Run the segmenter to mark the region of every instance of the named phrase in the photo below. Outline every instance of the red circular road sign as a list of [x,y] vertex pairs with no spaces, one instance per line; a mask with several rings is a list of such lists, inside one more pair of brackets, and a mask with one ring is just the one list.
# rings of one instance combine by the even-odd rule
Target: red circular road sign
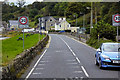
[[23,16],[21,18],[20,16],[19,22],[23,25],[25,25],[28,21],[27,17]]
[[117,15],[114,15],[114,21],[118,23],[120,22],[120,15],[119,14],[115,14]]

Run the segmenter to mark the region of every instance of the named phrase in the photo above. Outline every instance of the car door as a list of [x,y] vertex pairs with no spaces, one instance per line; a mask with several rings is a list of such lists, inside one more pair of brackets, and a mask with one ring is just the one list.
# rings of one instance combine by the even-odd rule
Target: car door
[[102,52],[102,43],[100,47],[99,47],[97,52],[96,53],[96,58],[98,62],[99,60],[99,58]]

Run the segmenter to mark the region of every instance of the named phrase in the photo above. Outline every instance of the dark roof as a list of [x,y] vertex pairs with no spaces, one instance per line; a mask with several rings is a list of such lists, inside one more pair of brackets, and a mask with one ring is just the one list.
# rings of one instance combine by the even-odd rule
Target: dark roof
[[12,25],[18,25],[18,20],[9,20],[9,23]]
[[46,21],[52,17],[53,18],[56,20],[54,17],[50,16],[45,16],[47,17],[42,17],[40,18],[44,18]]

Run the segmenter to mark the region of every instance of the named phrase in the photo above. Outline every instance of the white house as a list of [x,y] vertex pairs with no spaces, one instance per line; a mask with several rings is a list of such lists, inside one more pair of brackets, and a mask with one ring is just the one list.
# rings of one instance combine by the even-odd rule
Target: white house
[[55,24],[55,30],[70,30],[70,25],[66,20],[66,18],[59,18],[59,22],[58,20]]
[[79,32],[77,31],[81,28],[77,27],[71,27],[71,32]]
[[18,21],[16,20],[9,20],[9,26],[10,30],[14,30],[18,29]]
[[16,30],[20,28],[22,29],[23,28],[29,28],[29,26],[27,25],[18,25],[18,20],[9,20],[9,29],[12,30]]

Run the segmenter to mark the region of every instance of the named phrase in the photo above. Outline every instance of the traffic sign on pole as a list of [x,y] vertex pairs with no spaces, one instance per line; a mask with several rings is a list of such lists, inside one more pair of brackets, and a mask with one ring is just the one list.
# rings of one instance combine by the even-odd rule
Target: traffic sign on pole
[[112,15],[112,18],[113,26],[120,26],[120,15],[118,14],[114,14],[116,15]]
[[26,25],[30,24],[27,22],[29,21],[28,17],[24,16],[20,16],[22,17],[18,17],[18,25],[22,25],[23,27],[23,50],[24,48],[24,29],[25,25]]
[[120,15],[118,14],[114,14],[116,15],[112,15],[112,18],[113,26],[117,26],[117,43],[118,41],[119,34],[118,27],[119,25],[120,27]]
[[20,16],[22,17],[18,17],[18,24],[21,25],[28,25],[28,21],[29,21],[28,17],[24,16]]

